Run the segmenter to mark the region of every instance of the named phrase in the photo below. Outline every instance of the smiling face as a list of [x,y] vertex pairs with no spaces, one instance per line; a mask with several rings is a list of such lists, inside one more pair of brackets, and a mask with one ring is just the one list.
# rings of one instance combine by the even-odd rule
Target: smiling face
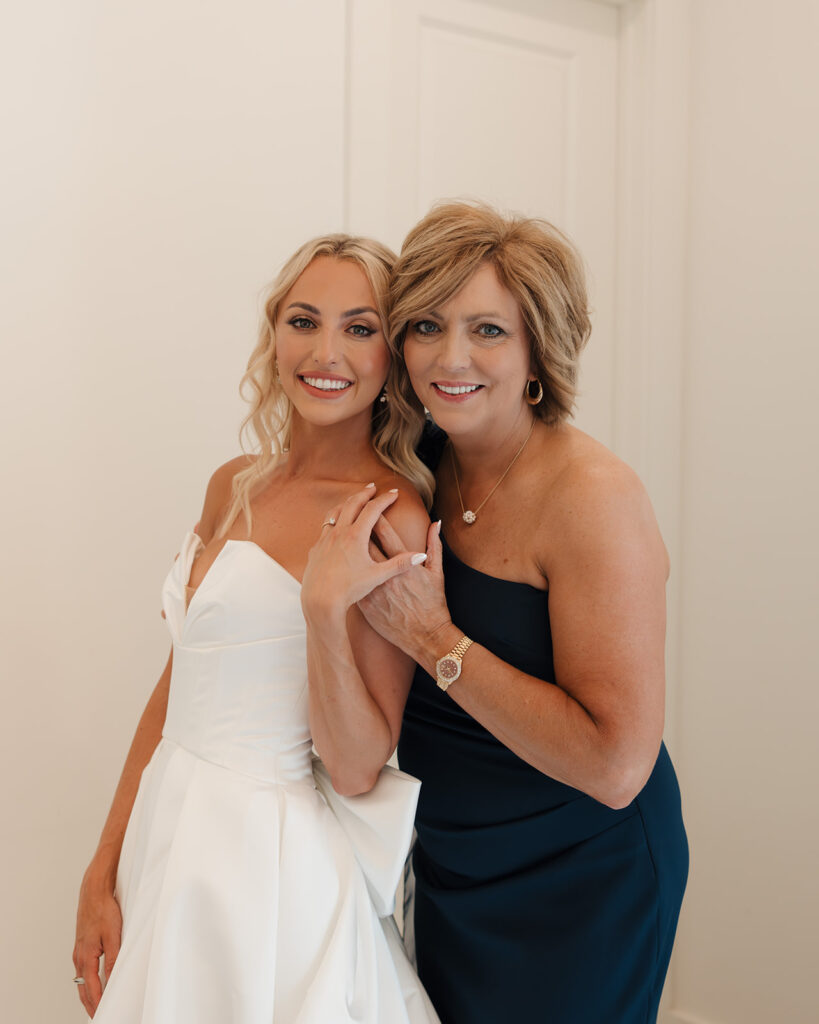
[[310,263],[281,302],[276,321],[276,357],[281,385],[295,412],[306,421],[318,425],[334,424],[360,416],[370,422],[373,403],[379,395],[388,371],[390,356],[371,286],[362,268],[354,262],[322,255]]
[[530,344],[521,313],[514,296],[501,282],[493,265],[485,262],[449,301],[410,319],[402,352],[415,394],[430,412],[435,422],[453,438],[502,432],[527,410],[524,394],[527,379],[532,379]]

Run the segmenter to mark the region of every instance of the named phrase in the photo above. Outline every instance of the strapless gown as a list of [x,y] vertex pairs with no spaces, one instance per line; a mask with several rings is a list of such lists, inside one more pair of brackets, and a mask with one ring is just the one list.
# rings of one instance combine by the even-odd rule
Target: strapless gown
[[[419,973],[444,1024],[653,1024],[656,1019],[688,871],[688,849],[676,776],[664,744],[645,788],[626,808],[614,810],[531,767],[471,717],[419,667],[407,702],[399,748],[399,764],[422,782],[416,822],[418,836],[413,859],[416,877],[414,924]],[[469,636],[520,671],[555,682],[548,593],[522,583],[492,577],[462,562],[442,539],[446,595],[453,621]]]
[[95,1017],[95,1024],[433,1024],[439,1020],[407,959],[392,916],[394,893],[411,835],[418,788],[416,780],[387,767],[371,793],[355,798],[338,798],[321,763],[314,759],[309,728],[305,636],[298,581],[253,542],[227,541],[185,609],[185,589],[201,540],[189,533],[163,588],[163,607],[173,643],[173,669],[164,735],[144,773],[124,841],[116,888],[123,915],[122,949]]

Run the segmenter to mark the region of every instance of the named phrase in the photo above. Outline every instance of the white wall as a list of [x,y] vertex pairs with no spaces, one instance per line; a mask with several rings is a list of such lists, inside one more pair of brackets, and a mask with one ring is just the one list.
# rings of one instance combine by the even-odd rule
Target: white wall
[[255,339],[258,293],[295,246],[314,234],[342,228],[344,4],[338,0],[244,0],[231,4],[183,0],[148,0],[127,6],[99,0],[34,0],[5,18],[0,66],[3,119],[0,131],[2,271],[2,528],[2,717],[0,721],[0,846],[2,850],[0,956],[3,1020],[38,1023],[83,1019],[71,979],[75,904],[80,877],[94,847],[138,714],[167,656],[168,636],[159,615],[159,587],[184,530],[197,519],[209,473],[238,450],[238,381]]
[[682,659],[676,751],[681,774],[693,865],[675,956],[675,1005],[682,1015],[672,1018],[720,1024],[810,1024],[819,1019],[819,999],[815,979],[819,934],[819,802],[817,797],[819,682],[816,636],[819,607],[819,482],[817,382],[819,378],[819,134],[819,6],[812,0],[701,0],[692,4],[690,210],[683,427]]
[[[231,6],[190,0],[152,0],[130,7],[93,0],[37,0],[17,8],[0,41],[0,189],[2,505],[0,791],[3,1018],[22,1023],[79,1020],[70,957],[77,886],[101,823],[139,710],[164,660],[168,639],[158,614],[158,587],[183,530],[197,516],[209,470],[236,451],[237,382],[254,337],[258,292],[283,258],[306,236],[342,227],[345,204],[345,5],[342,0],[243,0]],[[813,640],[817,607],[817,370],[819,234],[819,72],[815,58],[819,11],[813,0],[662,0],[691,13],[691,133],[685,321],[679,649],[673,737],[692,848],[692,875],[680,926],[668,1021],[714,1024],[806,1024],[819,1018],[813,970],[817,948],[819,833],[816,795],[817,655]]]

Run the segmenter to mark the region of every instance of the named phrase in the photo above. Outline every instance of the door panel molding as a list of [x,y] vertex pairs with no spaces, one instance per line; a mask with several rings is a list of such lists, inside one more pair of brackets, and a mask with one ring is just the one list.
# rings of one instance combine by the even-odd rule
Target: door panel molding
[[[561,1],[555,5],[582,26],[616,15],[618,26],[618,122],[617,215],[611,444],[639,474],[650,492],[674,565],[680,565],[680,540],[685,222],[687,203],[687,147],[688,27],[691,0],[628,0],[614,5],[596,0]],[[401,4],[374,0],[347,0],[348,81],[346,85],[344,215],[345,229],[377,235],[395,248],[418,215],[418,132],[419,102],[414,90],[414,67],[408,67],[406,76],[393,76],[392,53],[402,51],[417,59],[421,32],[432,27],[493,40],[507,39],[517,47],[531,32],[534,20],[530,14],[466,0],[406,0]],[[675,573],[670,586],[668,733],[673,743],[676,680],[679,675],[678,597]],[[566,192],[563,226],[571,233],[575,228],[571,181],[583,170],[569,156],[565,168]],[[548,46],[531,37],[528,45],[538,52],[571,52],[571,22],[562,40],[559,29]]]
[[[688,204],[688,51],[690,0],[632,0],[621,10],[620,144],[616,354],[614,432],[616,451],[637,471],[649,490],[674,567],[681,565],[682,435],[684,373],[686,220]],[[679,572],[672,572],[669,588],[669,602],[667,735],[671,746],[675,742],[678,717],[675,710],[681,667],[679,635]]]
[[[618,88],[617,92],[616,269],[614,276],[611,440],[613,449],[639,473],[653,501],[673,566],[668,592],[668,686],[666,736],[671,751],[677,746],[681,719],[678,709],[684,667],[680,634],[680,586],[683,454],[686,220],[688,201],[688,101],[691,0],[539,0],[544,8],[564,12],[570,24],[589,25],[614,16],[617,22]],[[405,0],[400,4],[375,0],[347,0],[349,81],[347,86],[345,228],[372,234],[396,248],[417,216],[418,146],[407,141],[418,139],[419,102],[408,82],[415,70],[408,67],[406,87],[399,79],[395,95],[384,97],[393,79],[391,61],[397,39],[417,55],[422,27],[463,30],[467,20],[474,35],[509,36],[518,45],[533,21],[530,4],[503,10],[505,30],[498,32],[499,6],[463,0]],[[663,1002],[665,1024],[691,1024],[696,1020],[670,1007],[676,1006],[673,959]],[[584,170],[577,165],[565,168],[568,196],[573,179]],[[570,196],[564,225],[571,234],[575,227]],[[551,49],[562,50],[559,34]],[[683,779],[685,765],[676,760]]]
[[[688,185],[688,125],[690,0],[631,0],[620,10],[620,50],[618,212],[617,335],[614,394],[614,449],[637,471],[650,493],[673,566],[668,586],[666,741],[673,754],[679,746],[682,717],[680,709],[684,671],[681,616],[683,464],[684,362]],[[663,1024],[708,1024],[678,1010],[680,997],[673,956],[660,1010]],[[684,787],[685,764],[674,758]]]

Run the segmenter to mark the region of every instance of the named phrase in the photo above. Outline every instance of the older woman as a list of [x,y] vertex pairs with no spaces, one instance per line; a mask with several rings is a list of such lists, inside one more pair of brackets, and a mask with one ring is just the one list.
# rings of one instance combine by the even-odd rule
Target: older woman
[[[581,262],[567,240],[546,222],[504,218],[483,205],[452,204],[436,208],[409,233],[394,273],[390,337],[396,350],[394,392],[420,433],[425,406],[441,431],[427,446],[438,485],[426,563],[374,590],[360,605],[372,627],[418,662],[399,744],[400,766],[423,781],[417,817],[415,926],[419,971],[444,1024],[496,1024],[505,1020],[574,1024],[643,1024],[655,1020],[687,875],[687,847],[675,774],[663,743],[665,590],[669,562],[648,498],[635,474],[602,445],[567,423],[575,396],[578,357],[590,330]],[[383,518],[375,531],[387,558],[405,547]]]

